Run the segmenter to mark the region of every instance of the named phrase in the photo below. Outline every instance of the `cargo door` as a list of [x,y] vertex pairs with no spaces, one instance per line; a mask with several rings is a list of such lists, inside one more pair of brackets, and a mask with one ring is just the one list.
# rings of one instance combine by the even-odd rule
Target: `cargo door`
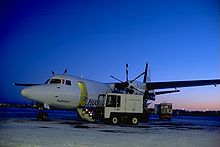
[[88,100],[88,95],[87,88],[84,82],[79,81],[77,82],[80,90],[80,100],[78,106],[81,107],[86,105]]
[[95,119],[93,119],[92,114],[94,112],[90,111],[87,111],[89,110],[85,108],[85,106],[87,103],[88,99],[88,95],[87,88],[84,82],[79,81],[77,82],[80,90],[80,99],[79,103],[77,107],[77,112],[81,119],[91,122],[95,122]]

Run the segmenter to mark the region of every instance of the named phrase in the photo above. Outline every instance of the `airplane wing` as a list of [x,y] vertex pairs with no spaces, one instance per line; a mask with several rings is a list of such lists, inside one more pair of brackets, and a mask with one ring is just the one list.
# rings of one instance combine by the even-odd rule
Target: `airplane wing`
[[211,85],[215,85],[215,86],[219,84],[220,84],[220,79],[214,79],[210,80],[200,80],[184,81],[177,81],[161,82],[149,82],[144,84],[146,84],[146,88],[147,90],[162,89],[170,88],[187,87],[200,86]]
[[18,83],[13,83],[13,85],[18,86],[30,86],[41,85],[43,84],[30,84]]

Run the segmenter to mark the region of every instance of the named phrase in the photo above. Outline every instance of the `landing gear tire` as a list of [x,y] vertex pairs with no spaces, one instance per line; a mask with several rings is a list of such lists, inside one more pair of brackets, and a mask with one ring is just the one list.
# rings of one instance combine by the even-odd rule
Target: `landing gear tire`
[[40,121],[44,121],[48,120],[48,114],[45,112],[39,112],[37,116],[37,119]]
[[132,125],[137,125],[139,122],[138,118],[136,117],[132,117],[131,121]]
[[115,116],[111,118],[111,123],[115,125],[118,124],[118,118]]

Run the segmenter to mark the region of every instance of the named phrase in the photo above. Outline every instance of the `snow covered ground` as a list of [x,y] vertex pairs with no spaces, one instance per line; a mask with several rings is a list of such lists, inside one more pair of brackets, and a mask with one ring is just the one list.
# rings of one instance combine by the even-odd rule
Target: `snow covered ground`
[[123,146],[128,147],[132,146],[139,147],[201,147],[220,147],[220,122],[219,118],[195,117],[176,117],[171,121],[161,121],[153,120],[147,123],[141,123],[137,126],[131,126],[123,125],[115,126],[89,123],[77,120],[75,113],[71,112],[63,112],[61,111],[49,112],[50,120],[48,121],[40,122],[35,119],[35,111],[31,110],[20,110],[10,111],[6,110],[2,111],[0,109],[0,147],[27,147],[31,146],[35,147],[45,147],[49,146],[58,147],[64,146],[69,147],[105,147],[103,146],[112,147]]

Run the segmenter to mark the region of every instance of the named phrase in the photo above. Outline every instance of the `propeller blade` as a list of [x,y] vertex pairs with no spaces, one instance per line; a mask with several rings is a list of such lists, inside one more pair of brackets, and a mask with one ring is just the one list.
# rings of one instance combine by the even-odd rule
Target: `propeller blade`
[[129,82],[132,83],[133,82],[143,75],[145,72],[142,72],[142,73],[132,80]]
[[146,63],[144,75],[143,83],[146,83],[147,81],[147,75],[148,67],[148,63]]
[[112,78],[122,83],[124,83],[124,82],[117,78],[113,76],[109,76]]
[[128,82],[128,64],[126,64],[126,82]]

